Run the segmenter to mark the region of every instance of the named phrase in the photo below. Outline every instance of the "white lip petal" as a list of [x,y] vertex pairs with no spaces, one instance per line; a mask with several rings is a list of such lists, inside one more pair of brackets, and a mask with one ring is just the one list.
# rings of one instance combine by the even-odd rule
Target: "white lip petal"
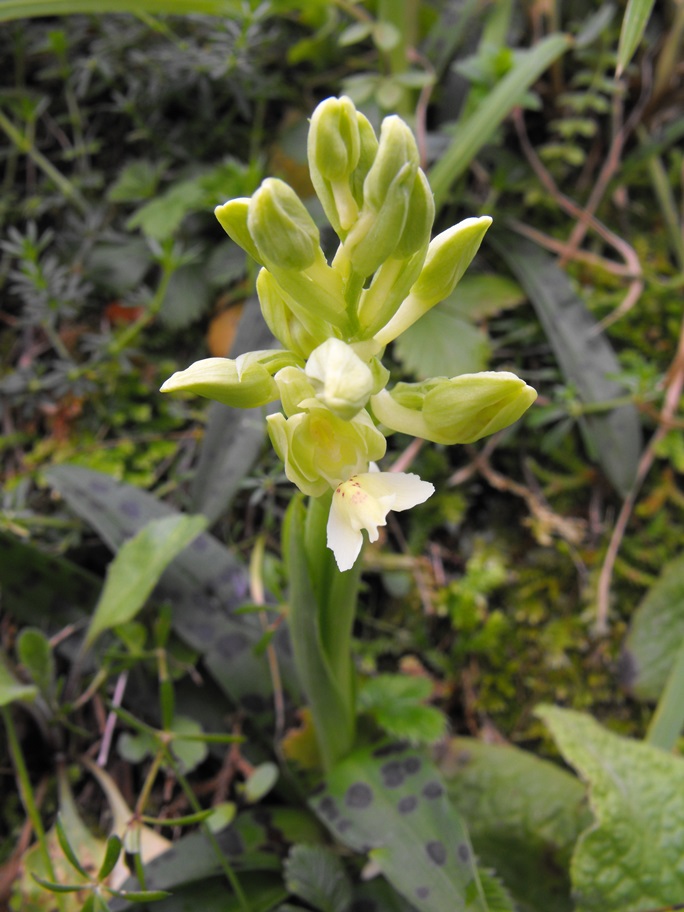
[[358,558],[363,542],[362,530],[366,529],[370,542],[376,541],[379,535],[378,527],[386,525],[386,518],[390,510],[403,511],[425,501],[434,491],[434,485],[423,481],[415,474],[379,472],[375,466],[371,466],[371,472],[356,475],[338,486],[333,495],[327,527],[327,545],[334,553],[339,569],[343,571],[350,569]]
[[327,546],[334,554],[339,568],[342,572],[351,569],[359,555],[363,542],[363,536],[359,528],[354,528],[345,514],[340,507],[339,499],[334,494],[327,525]]

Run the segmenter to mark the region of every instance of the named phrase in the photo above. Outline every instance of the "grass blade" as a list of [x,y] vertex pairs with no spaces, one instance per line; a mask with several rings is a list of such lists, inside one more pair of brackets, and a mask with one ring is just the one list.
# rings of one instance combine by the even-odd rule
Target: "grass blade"
[[100,14],[105,13],[129,13],[136,14],[142,12],[156,14],[182,15],[190,13],[221,16],[229,16],[239,14],[240,4],[231,0],[0,0],[0,21],[6,21],[44,16],[55,16],[82,13]]
[[546,69],[571,46],[571,38],[567,35],[558,33],[549,36],[524,54],[502,80],[498,83],[465,123],[459,123],[457,133],[441,159],[433,167],[428,174],[437,210],[444,203],[450,186],[467,168],[480,149],[490,140],[497,128],[514,107],[521,103],[524,94]]
[[616,74],[619,77],[630,62],[642,38],[654,4],[654,0],[629,0],[622,23],[619,41]]

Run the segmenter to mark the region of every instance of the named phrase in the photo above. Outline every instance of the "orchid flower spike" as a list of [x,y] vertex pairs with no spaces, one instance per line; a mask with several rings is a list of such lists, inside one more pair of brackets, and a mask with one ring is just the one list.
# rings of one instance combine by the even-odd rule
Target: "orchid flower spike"
[[376,541],[379,536],[378,527],[386,525],[386,518],[390,510],[401,511],[409,509],[427,500],[435,492],[432,483],[422,481],[416,474],[380,472],[375,465],[371,463],[371,472],[355,475],[339,485],[334,492],[327,527],[327,545],[333,551],[339,570],[344,571],[351,569],[359,555],[363,544],[362,530],[366,529],[370,542]]

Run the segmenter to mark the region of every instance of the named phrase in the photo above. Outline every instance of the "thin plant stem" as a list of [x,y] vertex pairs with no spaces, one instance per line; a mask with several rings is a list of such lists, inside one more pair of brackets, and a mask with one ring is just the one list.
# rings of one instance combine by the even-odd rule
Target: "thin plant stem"
[[0,109],[0,129],[2,129],[18,150],[26,154],[35,164],[57,187],[64,196],[76,205],[83,215],[87,214],[88,206],[84,198],[73,184],[53,166],[49,160],[35,147],[28,137],[22,135]]
[[[251,908],[235,871],[223,852],[214,834],[206,822],[202,821],[200,825],[206,837],[210,843],[219,863],[235,894],[242,912],[251,912]],[[193,810],[198,813],[203,810],[200,803],[185,776],[181,773],[180,768],[168,745],[163,745],[166,761],[173,770],[175,776]]]
[[[54,883],[58,882],[57,877],[47,843],[47,839],[40,814],[36,805],[30,779],[12,716],[10,707],[4,705],[0,709],[7,734],[9,748],[17,777],[21,799],[37,839],[41,856],[50,880]],[[65,908],[64,897],[56,893],[54,897],[60,912],[64,912]]]

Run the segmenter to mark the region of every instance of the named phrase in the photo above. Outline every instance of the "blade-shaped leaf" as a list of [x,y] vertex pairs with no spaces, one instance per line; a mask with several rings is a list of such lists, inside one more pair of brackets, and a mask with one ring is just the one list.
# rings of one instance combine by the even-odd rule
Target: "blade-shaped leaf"
[[[567,380],[574,385],[582,401],[587,404],[599,404],[625,395],[625,389],[609,375],[619,373],[620,365],[606,336],[602,333],[574,289],[567,275],[556,266],[555,259],[536,245],[509,231],[498,230],[487,238],[498,254],[503,258],[530,298],[560,366]],[[635,478],[642,445],[641,431],[638,413],[632,405],[624,405],[616,409],[584,415],[580,426],[606,475],[617,490],[624,495],[630,488]]]
[[86,636],[85,644],[88,648],[102,632],[131,620],[141,609],[168,565],[182,551],[207,527],[206,517],[178,515],[151,521],[139,533],[122,545],[108,569],[105,585]]
[[648,592],[632,616],[622,656],[622,682],[638,699],[656,701],[660,695],[684,638],[684,554],[680,556],[664,567],[660,577]]
[[603,728],[590,716],[569,710],[546,706],[536,711],[551,731],[564,757],[587,782],[595,823],[580,836],[572,859],[571,873],[577,912],[641,912],[680,902],[684,894],[684,830],[678,823],[684,819],[684,760],[647,744],[616,735]]
[[616,73],[618,77],[620,76],[631,60],[643,36],[654,5],[654,0],[628,0],[627,6],[622,23],[618,47],[618,53]]
[[168,14],[181,15],[191,13],[225,16],[239,14],[241,9],[240,4],[230,0],[0,0],[0,21],[42,16],[55,16],[82,13],[100,14],[105,13],[134,13],[144,12],[156,14]]
[[461,911],[487,912],[487,907],[467,832],[455,808],[449,803],[445,787],[437,770],[425,754],[396,744],[385,745],[357,750],[334,768],[310,804],[338,840],[358,852],[368,853],[394,887],[418,908],[427,912]]
[[437,210],[445,202],[450,186],[467,168],[480,149],[491,139],[497,128],[514,107],[520,104],[526,92],[546,69],[571,46],[570,36],[562,34],[553,34],[546,37],[530,50],[521,55],[510,71],[489,93],[465,123],[459,123],[454,139],[441,157],[428,174]]
[[24,628],[17,640],[17,656],[29,673],[32,679],[43,694],[49,694],[54,686],[55,674],[55,665],[51,645],[43,632],[35,628]]

